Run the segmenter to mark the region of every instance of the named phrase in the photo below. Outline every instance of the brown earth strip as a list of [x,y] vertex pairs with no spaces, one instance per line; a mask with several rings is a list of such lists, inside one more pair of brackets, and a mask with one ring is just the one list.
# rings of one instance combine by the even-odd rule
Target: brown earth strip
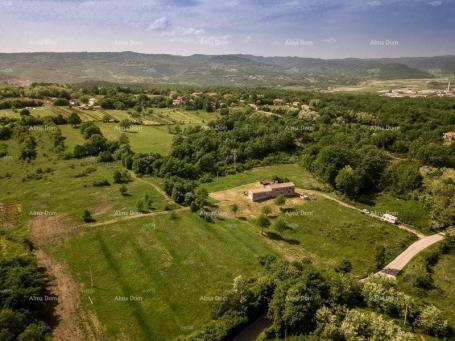
[[64,265],[53,260],[42,250],[37,250],[35,253],[40,266],[44,267],[51,278],[51,283],[49,290],[54,296],[58,298],[55,313],[57,320],[57,324],[52,333],[53,339],[56,340],[74,341],[78,340],[104,340],[101,324],[93,314],[84,312],[81,306],[80,293],[79,288],[72,278]]

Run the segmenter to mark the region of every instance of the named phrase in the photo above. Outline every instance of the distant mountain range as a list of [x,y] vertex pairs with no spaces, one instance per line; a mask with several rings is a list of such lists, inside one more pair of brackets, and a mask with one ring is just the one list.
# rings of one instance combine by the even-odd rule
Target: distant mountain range
[[420,57],[414,58],[360,59],[355,58],[326,60],[322,59],[293,57],[263,57],[248,55],[203,55],[181,56],[158,54],[143,54],[132,52],[110,52],[96,53],[75,52],[73,53],[0,53],[0,80],[22,84],[29,82],[61,82],[74,83],[95,80],[126,83],[135,82],[192,84],[210,86],[215,85],[298,86],[317,87],[353,84],[365,79],[412,79],[431,78],[455,73],[455,56]]

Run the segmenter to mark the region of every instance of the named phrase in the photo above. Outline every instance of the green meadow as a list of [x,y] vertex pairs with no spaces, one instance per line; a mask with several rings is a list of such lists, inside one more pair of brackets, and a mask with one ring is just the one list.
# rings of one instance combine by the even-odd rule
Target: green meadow
[[82,303],[85,309],[95,312],[105,329],[109,339],[120,339],[126,335],[133,340],[143,339],[164,340],[192,332],[210,320],[210,312],[231,288],[235,277],[255,275],[260,271],[257,256],[275,253],[270,246],[247,224],[240,221],[219,221],[209,224],[193,213],[179,212],[173,220],[170,215],[142,218],[104,226],[90,228],[66,242],[56,249],[49,245],[49,249],[57,259],[67,263],[75,280],[82,289]]
[[220,191],[258,181],[264,179],[270,179],[274,176],[278,176],[283,178],[287,178],[295,183],[297,187],[309,189],[323,189],[325,186],[316,179],[308,172],[304,169],[296,164],[283,164],[281,165],[275,165],[271,166],[254,168],[240,173],[223,177],[214,178],[212,182],[202,185],[210,192]]
[[[365,277],[368,273],[376,271],[374,267],[375,261],[375,248],[384,245],[386,252],[386,263],[390,261],[406,248],[416,237],[392,225],[384,223],[376,219],[367,216],[355,210],[342,206],[336,202],[321,198],[315,198],[282,214],[277,218],[272,219],[272,226],[265,231],[274,239],[279,240],[285,253],[288,248],[295,251],[296,246],[301,248],[303,256],[308,257],[316,263],[333,269],[344,260],[350,261],[353,267],[352,273],[360,277]],[[277,219],[285,220],[287,227],[282,233],[275,231],[274,226]]]

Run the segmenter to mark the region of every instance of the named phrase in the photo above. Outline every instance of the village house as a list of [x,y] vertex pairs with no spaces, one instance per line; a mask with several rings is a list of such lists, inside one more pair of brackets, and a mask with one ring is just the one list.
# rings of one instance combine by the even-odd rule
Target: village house
[[267,199],[273,198],[279,195],[291,196],[295,195],[295,186],[293,182],[279,183],[272,183],[264,181],[261,181],[264,187],[262,188],[252,189],[247,192],[247,194],[251,201],[255,202]]
[[447,141],[455,141],[455,132],[451,131],[452,132],[447,132],[443,134],[443,139]]
[[283,99],[277,99],[279,98],[275,99],[274,98],[273,103],[275,105],[283,105],[285,103]]

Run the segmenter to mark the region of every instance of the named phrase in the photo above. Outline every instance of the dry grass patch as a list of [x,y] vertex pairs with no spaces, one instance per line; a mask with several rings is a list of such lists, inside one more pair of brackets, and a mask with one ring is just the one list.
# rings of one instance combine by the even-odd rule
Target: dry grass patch
[[38,246],[48,244],[66,239],[68,237],[75,231],[79,229],[79,225],[66,215],[60,214],[49,216],[36,216],[31,219],[31,234],[33,242],[37,244]]
[[[250,218],[256,217],[260,215],[263,207],[268,206],[270,207],[271,211],[270,215],[278,215],[280,212],[280,207],[274,203],[274,198],[258,202],[252,202],[246,194],[247,190],[260,188],[264,187],[259,182],[255,182],[226,190],[210,193],[209,196],[217,202],[219,209],[222,213],[223,216],[230,218],[234,218],[234,215],[231,211],[231,205],[236,204],[239,209],[235,216],[242,216]],[[303,204],[306,201],[298,196],[287,198],[286,204],[282,207],[292,207]],[[299,190],[296,190],[297,193],[303,193]]]

